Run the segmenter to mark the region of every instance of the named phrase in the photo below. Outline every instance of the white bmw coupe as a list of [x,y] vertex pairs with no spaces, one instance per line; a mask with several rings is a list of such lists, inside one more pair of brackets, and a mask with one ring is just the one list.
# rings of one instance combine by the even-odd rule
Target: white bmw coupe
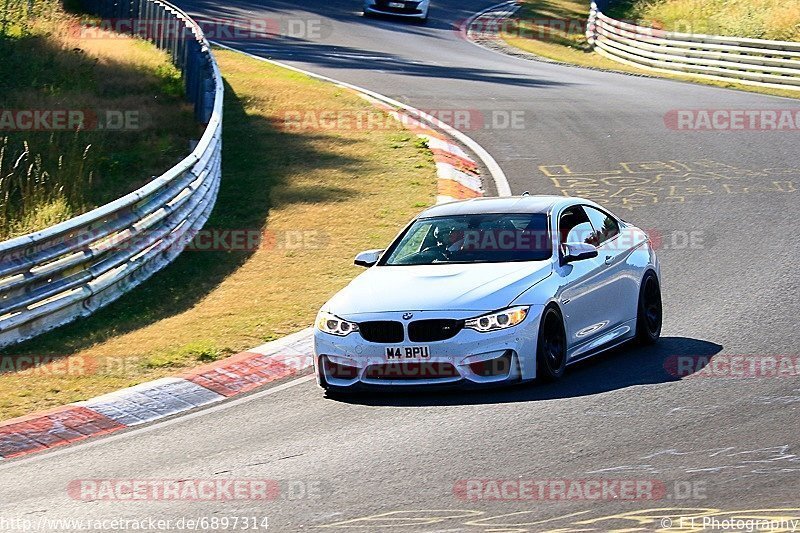
[[355,263],[368,269],[324,305],[316,319],[314,365],[319,385],[332,393],[374,387],[448,387],[481,386],[539,379],[548,381],[560,378],[568,365],[633,339],[648,345],[659,340],[662,323],[660,267],[648,234],[590,201],[578,198],[527,196],[477,199],[434,206],[416,217],[385,250],[370,250],[357,255]]
[[364,0],[363,11],[364,16],[385,15],[414,19],[423,22],[428,20],[430,5],[430,0]]

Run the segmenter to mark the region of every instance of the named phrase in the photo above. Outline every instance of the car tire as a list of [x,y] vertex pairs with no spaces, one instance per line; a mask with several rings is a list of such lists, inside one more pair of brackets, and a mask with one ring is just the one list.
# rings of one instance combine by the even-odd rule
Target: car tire
[[566,366],[567,344],[563,318],[557,307],[551,305],[544,309],[540,322],[537,344],[537,378],[544,382],[556,381],[563,376]]
[[637,312],[636,338],[639,344],[644,345],[651,345],[657,342],[660,337],[663,319],[662,301],[659,281],[656,275],[653,271],[648,271],[643,278],[640,288]]

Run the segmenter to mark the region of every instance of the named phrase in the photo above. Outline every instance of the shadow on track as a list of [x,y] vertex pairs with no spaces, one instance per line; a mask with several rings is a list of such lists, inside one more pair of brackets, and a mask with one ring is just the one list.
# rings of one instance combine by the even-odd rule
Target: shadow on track
[[252,41],[235,41],[219,39],[220,43],[260,57],[266,57],[284,61],[299,61],[313,64],[315,67],[348,70],[370,70],[379,69],[381,72],[427,78],[454,79],[523,87],[552,88],[568,85],[567,83],[540,79],[530,76],[511,75],[500,70],[435,64],[423,60],[411,60],[398,55],[372,50],[367,51],[347,46],[323,44],[294,38],[289,44],[285,38],[279,43]]
[[[460,40],[460,23],[474,12],[467,8],[454,10],[432,7],[430,20],[425,24],[396,17],[379,16],[367,18],[361,15],[361,2],[354,0],[325,2],[319,14],[315,13],[321,6],[310,5],[302,6],[295,2],[272,0],[266,5],[248,0],[236,0],[221,5],[210,0],[184,0],[179,4],[204,24],[210,40],[259,56],[286,62],[301,62],[311,64],[316,69],[365,70],[427,78],[452,79],[533,88],[556,88],[570,84],[524,75],[511,75],[503,70],[451,64],[443,65],[431,60],[424,54],[412,57],[404,57],[401,51],[394,53],[380,51],[374,43],[360,44],[334,44],[330,38],[336,31],[339,35],[333,40],[340,43],[353,42],[342,36],[364,26],[409,37],[414,36],[426,39],[429,46],[444,46],[456,36]],[[232,38],[218,28],[236,25],[245,28],[266,22],[271,29],[268,36],[245,31],[242,35]],[[295,33],[285,30],[289,24],[311,24],[320,30]]]
[[[442,30],[456,32],[460,31],[461,25],[477,11],[485,6],[485,2],[476,1],[471,7],[468,2],[451,0],[446,2],[442,0],[431,5],[429,20],[423,23],[413,19],[381,15],[362,16],[363,3],[359,0],[328,0],[321,4],[308,3],[302,4],[294,0],[270,0],[267,4],[250,0],[234,0],[221,4],[212,0],[185,0],[180,3],[191,13],[200,12],[209,17],[221,19],[230,19],[234,17],[250,17],[260,9],[276,20],[284,19],[305,20],[312,20],[316,23],[319,15],[339,22],[356,23],[371,25],[379,24],[385,30],[407,34],[424,35],[429,37],[440,38],[433,30]],[[324,13],[316,13],[315,9],[324,9]]]
[[494,389],[465,391],[417,392],[394,392],[386,393],[381,391],[337,396],[336,401],[353,404],[375,406],[421,407],[529,402],[577,397],[602,393],[642,385],[651,385],[681,380],[666,368],[669,358],[676,356],[699,356],[711,358],[722,350],[722,346],[713,342],[683,337],[664,337],[654,347],[620,347],[578,363],[568,368],[564,377],[559,382],[547,384],[529,383]]

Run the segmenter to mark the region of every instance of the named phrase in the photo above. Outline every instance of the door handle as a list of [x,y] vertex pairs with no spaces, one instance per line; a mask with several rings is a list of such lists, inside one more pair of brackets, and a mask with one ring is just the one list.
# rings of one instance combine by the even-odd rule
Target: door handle
[[605,265],[611,265],[613,261],[613,256],[609,255],[605,257],[605,262],[604,260]]

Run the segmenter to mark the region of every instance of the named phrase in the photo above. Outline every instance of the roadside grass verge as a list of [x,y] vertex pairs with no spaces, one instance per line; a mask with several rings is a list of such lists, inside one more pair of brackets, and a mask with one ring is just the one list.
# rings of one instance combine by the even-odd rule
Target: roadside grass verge
[[[0,35],[0,208],[0,240],[42,229],[113,200],[139,187],[172,166],[188,153],[190,139],[199,137],[200,127],[195,124],[191,107],[183,101],[183,88],[179,72],[171,65],[168,55],[147,42],[99,30],[87,35],[79,31],[80,18],[41,0],[35,6],[50,6],[53,11],[27,22],[25,27],[8,27],[6,35]],[[26,129],[20,113],[80,113],[86,122],[81,126],[47,119],[34,130]]]
[[[709,80],[676,74],[660,73],[634,67],[608,59],[592,51],[585,36],[586,21],[589,15],[589,0],[522,0],[522,7],[503,30],[499,36],[504,42],[514,47],[548,59],[590,68],[630,73],[692,82],[765,94],[794,98],[800,98],[800,93],[795,91],[757,87],[721,81]],[[618,7],[608,12],[609,16],[631,19],[630,3],[627,8]]]
[[211,232],[254,230],[264,232],[261,247],[246,251],[185,251],[174,263],[129,294],[93,316],[2,352],[6,361],[25,356],[58,360],[28,371],[0,373],[0,420],[82,399],[172,374],[208,361],[219,359],[311,325],[320,305],[361,271],[351,263],[357,251],[384,246],[413,215],[435,202],[436,170],[429,150],[398,123],[387,121],[384,129],[295,130],[282,127],[286,111],[375,112],[369,103],[347,91],[233,52],[217,50],[216,54],[226,83],[222,187],[215,209],[205,228]]

